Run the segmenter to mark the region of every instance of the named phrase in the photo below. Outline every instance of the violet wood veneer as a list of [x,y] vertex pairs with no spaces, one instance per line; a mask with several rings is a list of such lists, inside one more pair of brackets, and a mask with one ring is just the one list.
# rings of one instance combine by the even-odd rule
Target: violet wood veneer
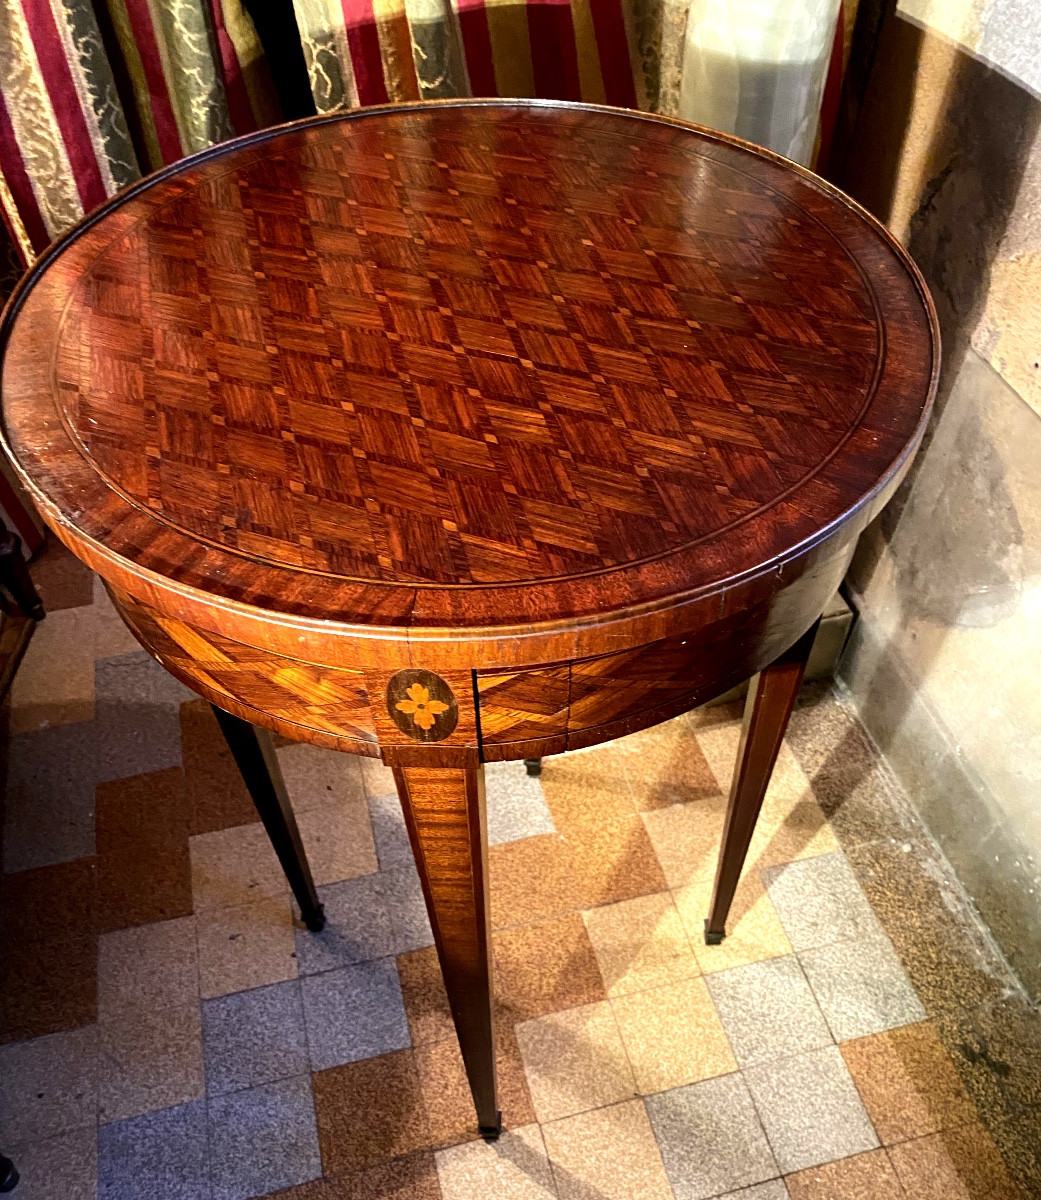
[[185,160],[125,191],[48,251],[13,296],[3,322],[3,436],[15,468],[56,535],[102,576],[129,627],[163,665],[230,716],[223,721],[310,925],[322,919],[275,763],[241,721],[340,750],[381,757],[395,772],[482,1131],[497,1132],[482,762],[553,754],[631,732],[692,708],[754,674],[706,937],[719,940],[820,612],[844,575],[858,536],[897,488],[921,439],[935,389],[939,354],[936,318],[919,272],[885,229],[834,188],[777,156],[675,120],[588,106],[516,101],[466,101],[360,110],[250,135]]

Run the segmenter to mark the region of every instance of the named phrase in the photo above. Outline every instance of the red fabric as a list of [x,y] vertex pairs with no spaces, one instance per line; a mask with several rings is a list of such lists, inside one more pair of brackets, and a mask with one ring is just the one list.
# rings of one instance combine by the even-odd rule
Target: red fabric
[[821,106],[820,131],[820,141],[816,161],[817,169],[824,169],[828,162],[839,111],[843,81],[844,19],[844,4],[840,1],[839,11]]
[[636,97],[632,65],[620,0],[591,0],[591,10],[607,103],[621,107],[636,108]]
[[341,0],[351,58],[360,105],[370,105],[386,103],[389,99],[384,78],[381,49],[371,0]]
[[498,94],[487,14],[483,0],[458,0],[458,17],[472,96],[479,97],[494,97]]
[[539,98],[581,100],[577,54],[571,13],[570,0],[534,0],[527,5],[528,22],[535,95]]

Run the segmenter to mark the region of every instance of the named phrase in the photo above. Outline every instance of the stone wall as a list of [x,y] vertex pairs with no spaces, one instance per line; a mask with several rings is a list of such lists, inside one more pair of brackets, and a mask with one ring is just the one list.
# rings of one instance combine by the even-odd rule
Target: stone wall
[[842,184],[900,236],[924,272],[936,302],[944,338],[944,366],[935,419],[912,478],[862,542],[847,584],[860,619],[841,668],[864,721],[905,781],[925,818],[1028,988],[1041,994],[1041,602],[1041,102],[1041,7],[1031,0],[901,0],[883,27]]

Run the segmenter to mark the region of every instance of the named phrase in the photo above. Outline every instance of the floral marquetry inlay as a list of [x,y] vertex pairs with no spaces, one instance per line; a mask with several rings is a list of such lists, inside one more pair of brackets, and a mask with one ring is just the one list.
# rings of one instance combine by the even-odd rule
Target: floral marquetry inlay
[[440,676],[424,670],[409,669],[398,672],[387,685],[387,710],[396,726],[409,737],[422,742],[436,742],[447,738],[455,730],[458,719],[458,706],[451,688]]

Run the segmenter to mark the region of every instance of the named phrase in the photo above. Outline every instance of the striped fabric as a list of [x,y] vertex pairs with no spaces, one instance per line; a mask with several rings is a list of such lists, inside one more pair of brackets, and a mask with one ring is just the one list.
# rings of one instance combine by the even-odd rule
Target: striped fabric
[[[411,0],[293,0],[318,112],[395,101],[462,96],[515,96],[581,100],[631,107],[656,107],[645,74],[640,15],[633,10],[640,0]],[[669,0],[650,0],[647,8],[667,6]]]
[[231,136],[279,121],[278,103],[253,26],[238,0],[98,0],[97,16],[90,0],[0,0],[0,211],[26,265],[54,238],[94,207],[145,172]]

